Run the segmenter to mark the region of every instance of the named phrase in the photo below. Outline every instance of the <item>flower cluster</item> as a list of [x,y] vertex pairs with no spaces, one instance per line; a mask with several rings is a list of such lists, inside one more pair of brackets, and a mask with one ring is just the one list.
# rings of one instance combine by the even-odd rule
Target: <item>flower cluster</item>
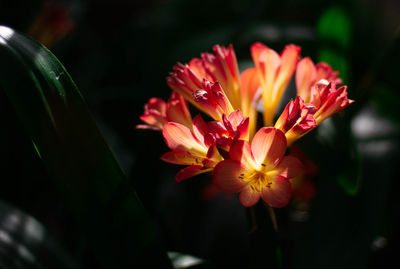
[[[166,162],[187,166],[177,173],[176,180],[181,181],[201,173],[212,172],[212,183],[221,190],[230,193],[239,193],[239,199],[244,206],[252,206],[262,199],[272,207],[284,207],[289,203],[292,193],[290,180],[301,172],[301,162],[293,156],[285,156],[286,149],[295,141],[310,131],[327,118],[348,106],[354,101],[347,99],[347,86],[337,87],[343,82],[327,63],[314,64],[309,58],[300,59],[300,47],[293,45],[287,45],[280,55],[263,44],[256,43],[250,47],[255,67],[244,70],[240,75],[235,53],[232,46],[226,47],[216,45],[213,49],[214,53],[203,53],[200,58],[194,58],[187,64],[176,63],[166,82],[173,91],[171,98],[167,102],[154,97],[146,104],[144,113],[140,118],[145,123],[137,128],[161,130],[167,146],[172,150],[160,158]],[[294,73],[297,90],[297,97],[289,102],[279,117],[276,113],[280,101]],[[187,101],[213,119],[207,123],[199,114],[192,119]],[[264,127],[257,130],[258,106],[262,103]]]

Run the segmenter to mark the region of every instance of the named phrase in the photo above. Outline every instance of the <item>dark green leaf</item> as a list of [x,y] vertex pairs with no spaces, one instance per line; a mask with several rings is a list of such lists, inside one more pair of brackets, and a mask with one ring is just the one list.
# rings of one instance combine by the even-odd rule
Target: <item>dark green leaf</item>
[[100,132],[75,84],[65,69],[52,53],[38,43],[6,27],[0,27],[0,84],[30,136],[50,175],[58,186],[63,198],[67,201],[76,217],[86,233],[101,264],[106,268],[131,268],[144,260],[150,268],[152,264],[160,267],[171,268],[165,252],[161,246],[159,233],[154,224],[147,215],[124,173],[119,165]]

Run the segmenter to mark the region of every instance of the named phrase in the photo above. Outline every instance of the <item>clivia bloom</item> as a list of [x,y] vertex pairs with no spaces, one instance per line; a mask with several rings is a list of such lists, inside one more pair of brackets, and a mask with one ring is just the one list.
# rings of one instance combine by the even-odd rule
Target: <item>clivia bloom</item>
[[313,116],[315,119],[317,124],[321,123],[322,121],[345,108],[354,101],[347,98],[347,86],[343,86],[336,90],[336,84],[332,82],[330,83],[325,80],[321,80],[311,88],[311,94],[310,103],[316,107],[316,111]]
[[255,43],[251,48],[252,57],[259,74],[259,77],[262,89],[262,97],[264,108],[264,125],[269,126],[273,125],[273,119],[278,105],[282,96],[285,91],[290,80],[295,70],[300,52],[300,47],[293,45],[286,46],[281,55],[277,54],[275,51],[260,43]]
[[177,93],[173,92],[170,98],[167,103],[161,99],[157,98],[151,98],[144,108],[144,114],[139,118],[147,124],[143,125],[137,125],[136,128],[143,129],[162,130],[164,125],[169,122],[175,122],[180,123],[192,129],[192,119],[188,107],[186,100],[182,96]]
[[[256,73],[254,68],[239,75],[239,71],[235,53],[231,44],[228,48],[217,45],[213,47],[214,53],[202,53],[200,58],[194,58],[187,64],[177,63],[173,68],[173,70],[167,78],[167,83],[172,90],[179,93],[186,99],[200,110],[204,112],[216,120],[222,121],[222,115],[221,111],[225,109],[224,114],[228,115],[235,110],[240,109],[245,117],[250,117],[250,133],[254,133],[256,116],[256,107],[258,99],[256,93],[260,85],[259,80],[254,78]],[[212,93],[217,93],[218,99],[225,105],[221,106],[221,102],[213,102]]]
[[215,138],[209,134],[207,125],[199,114],[193,120],[193,131],[181,124],[174,122],[170,122],[164,125],[163,130],[163,135],[167,145],[172,151],[166,153],[160,158],[163,160],[170,163],[183,165],[187,165],[189,166],[179,171],[175,178],[178,182],[198,174],[212,171],[214,167],[219,161],[223,160],[216,147]]
[[199,89],[193,92],[193,97],[195,101],[202,109],[206,113],[216,120],[222,120],[222,114],[230,114],[233,110],[232,106],[228,99],[225,95],[219,83],[211,83],[204,79],[203,84],[203,89]]
[[329,82],[332,82],[336,84],[341,84],[342,80],[338,77],[339,73],[338,71],[333,71],[331,67],[326,63],[322,62],[315,65],[310,58],[306,57],[299,61],[296,70],[296,82],[297,92],[299,96],[301,96],[306,103],[310,102],[311,94],[311,87],[319,81],[323,79]]
[[211,79],[212,82],[219,82],[226,95],[233,105],[234,109],[240,108],[240,91],[239,70],[236,57],[232,45],[228,46],[228,49],[222,46],[216,45],[212,48],[215,54],[205,53],[201,54],[204,70]]
[[248,141],[239,140],[232,146],[229,153],[231,159],[220,162],[215,168],[213,174],[213,183],[222,190],[229,193],[236,193],[240,192],[239,199],[244,206],[252,206],[258,202],[261,197],[267,204],[273,207],[284,207],[289,203],[292,193],[289,179],[294,177],[300,172],[301,164],[295,157],[288,156],[284,157],[286,149],[286,139],[283,133],[278,129],[271,127],[263,127],[255,135],[250,145]]
[[[161,130],[166,144],[171,150],[160,158],[167,162],[186,166],[175,175],[177,182],[202,173],[212,172],[212,183],[221,190],[228,193],[239,193],[239,199],[244,206],[252,206],[261,199],[272,207],[283,207],[289,203],[292,193],[291,181],[301,170],[301,162],[294,156],[284,156],[288,146],[314,128],[326,118],[341,110],[354,101],[347,99],[346,85],[336,90],[337,83],[342,83],[337,73],[325,63],[315,64],[308,58],[299,61],[300,47],[293,45],[286,46],[281,55],[259,42],[251,46],[251,53],[255,66],[244,70],[240,75],[235,53],[231,44],[227,48],[217,45],[213,47],[214,53],[202,53],[200,58],[194,58],[187,64],[176,63],[166,82],[175,93],[167,103],[154,97],[146,106],[144,114],[140,118],[148,125],[139,125],[138,128],[143,128]],[[274,125],[273,121],[277,107],[295,70],[298,96],[289,102]],[[213,119],[206,123],[199,114],[192,120],[186,100]],[[263,102],[263,111],[264,127],[257,131],[257,109],[259,101]]]
[[279,129],[284,132],[289,146],[295,141],[311,130],[317,126],[316,121],[313,115],[316,109],[313,105],[305,104],[303,100],[300,96],[297,96],[294,102],[292,99],[288,104],[283,112],[276,122],[275,128]]
[[210,133],[215,136],[218,147],[228,152],[232,144],[238,139],[243,140],[248,140],[249,132],[249,117],[244,117],[240,110],[235,110],[237,111],[232,112],[228,117],[224,114],[222,118],[222,122],[218,121],[213,121],[208,124]]

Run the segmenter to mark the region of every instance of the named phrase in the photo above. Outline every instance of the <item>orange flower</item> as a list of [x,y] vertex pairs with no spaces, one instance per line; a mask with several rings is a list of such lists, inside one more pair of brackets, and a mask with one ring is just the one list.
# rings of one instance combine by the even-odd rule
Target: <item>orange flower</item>
[[187,103],[183,97],[177,93],[172,93],[171,97],[166,104],[162,99],[156,98],[151,98],[145,106],[145,110],[143,115],[139,118],[147,124],[145,125],[137,125],[136,128],[143,129],[162,130],[163,126],[168,122],[175,122],[180,123],[192,129],[192,119],[188,107]]
[[321,80],[311,88],[311,96],[310,103],[316,107],[316,111],[314,115],[313,115],[318,125],[324,120],[329,117],[345,108],[354,101],[347,98],[347,86],[343,86],[336,90],[336,84],[333,82],[329,83],[325,80]]
[[248,140],[248,136],[249,134],[248,130],[249,124],[249,118],[244,117],[240,110],[236,110],[226,117],[224,113],[222,122],[218,121],[214,121],[209,123],[209,129],[210,133],[216,137],[217,146],[222,149],[228,152],[232,144],[238,139],[243,140]]
[[300,47],[293,45],[286,46],[281,55],[277,54],[275,51],[260,43],[255,43],[251,48],[251,53],[256,67],[258,71],[260,82],[262,89],[262,97],[264,108],[264,125],[269,126],[273,126],[273,119],[278,105],[282,96],[285,91],[292,76],[297,63],[300,51]]
[[222,120],[222,114],[230,114],[233,110],[232,106],[227,98],[224,93],[219,83],[211,83],[204,79],[203,84],[203,89],[198,89],[193,93],[193,97],[195,101],[202,109],[205,112],[213,118],[220,121]]
[[172,151],[166,153],[160,158],[163,160],[170,163],[184,165],[189,165],[189,166],[179,171],[175,178],[178,182],[198,174],[212,171],[214,167],[219,161],[223,160],[216,147],[215,138],[209,134],[207,125],[199,114],[193,120],[193,131],[181,124],[173,122],[169,122],[163,126],[163,135],[167,145]]
[[216,45],[212,48],[215,54],[208,53],[204,53],[201,55],[203,62],[204,69],[207,75],[211,77],[213,82],[219,82],[226,95],[232,104],[235,110],[236,109],[240,108],[240,90],[239,71],[236,56],[234,51],[232,45],[229,45],[228,48],[222,46]]
[[294,177],[300,172],[301,164],[295,157],[288,156],[284,157],[286,149],[286,139],[283,133],[278,129],[271,127],[263,127],[255,135],[251,143],[241,140],[237,141],[231,148],[229,155],[231,159],[220,162],[215,168],[213,174],[213,183],[222,190],[229,193],[236,193],[240,192],[239,199],[244,206],[252,206],[258,202],[261,197],[269,205],[275,207],[284,207],[289,203],[292,193],[289,179]]
[[299,96],[301,96],[306,103],[310,102],[311,94],[311,87],[315,84],[323,78],[329,82],[333,82],[337,84],[341,84],[342,80],[338,77],[339,73],[338,71],[333,71],[331,67],[326,63],[322,62],[315,65],[310,58],[306,57],[299,61],[296,70],[296,82],[297,92]]
[[[250,117],[250,132],[252,135],[255,131],[255,126],[257,115],[256,109],[260,96],[257,92],[260,84],[258,78],[257,72],[255,68],[251,68],[239,75],[237,60],[232,45],[226,48],[222,46],[217,45],[213,47],[214,53],[202,53],[200,58],[194,58],[187,64],[178,63],[173,67],[173,71],[167,78],[167,83],[172,90],[179,93],[186,99],[200,110],[206,113],[216,120],[222,121],[222,110],[227,116],[235,110],[240,109],[245,117]],[[214,106],[221,102],[211,102],[213,92],[218,92],[219,99],[223,98],[223,105]]]
[[283,133],[284,131],[287,141],[289,147],[292,143],[317,126],[316,122],[312,114],[315,112],[315,107],[311,105],[305,105],[303,99],[298,95],[295,100],[295,101],[291,100],[275,124],[275,128],[280,129]]
[[[166,144],[172,151],[166,153],[161,157],[163,161],[188,166],[178,172],[175,178],[180,181],[199,174],[213,171],[212,183],[226,193],[240,193],[239,198],[243,206],[251,206],[257,203],[260,198],[273,207],[283,207],[289,203],[292,193],[291,179],[295,178],[301,170],[301,163],[296,157],[284,155],[288,146],[314,128],[326,118],[346,107],[354,101],[347,99],[346,86],[336,89],[336,85],[341,82],[337,72],[325,63],[314,64],[308,57],[298,62],[300,47],[293,45],[286,46],[281,55],[259,42],[251,46],[251,53],[256,67],[247,69],[239,75],[236,57],[231,44],[227,48],[217,45],[213,47],[214,53],[203,53],[200,58],[193,59],[187,64],[177,63],[167,80],[168,85],[175,93],[167,103],[154,97],[145,107],[145,111],[141,118],[147,125],[141,125],[137,128],[162,129]],[[274,117],[278,105],[296,68],[298,96],[290,101],[274,125]],[[215,120],[207,123],[198,115],[192,120],[185,99]],[[257,108],[259,100],[263,101],[264,125],[273,127],[263,127],[256,133],[257,115]]]

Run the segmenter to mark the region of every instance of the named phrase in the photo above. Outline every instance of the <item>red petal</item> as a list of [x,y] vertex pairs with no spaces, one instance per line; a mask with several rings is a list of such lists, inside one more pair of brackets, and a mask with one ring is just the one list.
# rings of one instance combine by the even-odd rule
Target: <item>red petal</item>
[[240,193],[239,198],[239,199],[243,206],[248,207],[255,205],[259,200],[261,195],[261,193],[257,191],[256,191],[252,189],[250,184],[249,184],[245,186]]
[[229,154],[230,158],[240,163],[244,166],[253,169],[258,169],[260,165],[261,164],[257,164],[255,160],[251,151],[251,147],[248,141],[240,140],[239,140],[232,144]]
[[207,124],[202,118],[200,114],[193,118],[193,132],[195,136],[199,141],[203,141],[204,140],[204,136],[208,133],[208,128]]
[[300,161],[295,157],[291,156],[287,156],[282,159],[282,160],[275,168],[280,176],[288,179],[296,177],[302,170],[302,165]]
[[211,169],[202,169],[203,166],[201,165],[191,165],[181,170],[176,174],[175,178],[177,182],[180,182],[184,180],[199,174],[211,171]]
[[310,58],[306,57],[307,58],[304,58],[298,63],[296,71],[296,83],[297,91],[298,95],[302,96],[305,101],[308,102],[310,97],[311,87],[311,85],[315,82],[317,74],[314,64]]
[[150,111],[145,111],[143,115],[141,116],[140,117],[141,120],[151,126],[159,130],[161,130],[163,127],[167,122],[166,118],[157,111],[155,110],[148,110]]
[[268,204],[273,207],[275,207],[280,208],[285,206],[289,203],[292,196],[291,184],[290,184],[289,180],[286,179],[282,177],[277,177],[272,184],[270,188],[264,188],[261,195],[263,200]]
[[232,160],[225,160],[221,162],[214,168],[212,182],[220,189],[225,192],[232,193],[237,193],[242,189],[245,184],[239,177],[244,168],[239,162]]
[[259,79],[256,68],[249,68],[244,71],[240,76],[240,80],[242,101],[242,109],[245,102],[247,108],[243,113],[248,116],[248,114],[246,114],[250,108],[252,102],[260,85]]
[[180,123],[190,128],[191,128],[192,124],[192,119],[189,111],[188,106],[186,101],[182,96],[175,92],[173,92],[167,104],[166,116],[167,116],[168,121],[171,121]]
[[283,157],[286,150],[287,143],[285,135],[279,130],[275,128],[271,127],[263,127],[256,133],[252,141],[251,145],[251,149],[254,157],[258,165],[264,164],[269,165],[272,169],[279,161]]
[[156,110],[160,112],[160,114],[165,115],[166,111],[166,105],[165,101],[159,98],[151,98],[147,104],[145,106],[145,111],[152,109]]
[[170,163],[184,165],[192,165],[196,164],[200,165],[203,158],[194,156],[188,152],[180,150],[173,150],[162,155],[161,158],[164,161]]
[[178,150],[187,151],[196,155],[205,156],[207,152],[207,148],[195,138],[191,131],[185,126],[178,123],[170,122],[165,124],[163,130],[163,135],[167,146],[173,150]]

